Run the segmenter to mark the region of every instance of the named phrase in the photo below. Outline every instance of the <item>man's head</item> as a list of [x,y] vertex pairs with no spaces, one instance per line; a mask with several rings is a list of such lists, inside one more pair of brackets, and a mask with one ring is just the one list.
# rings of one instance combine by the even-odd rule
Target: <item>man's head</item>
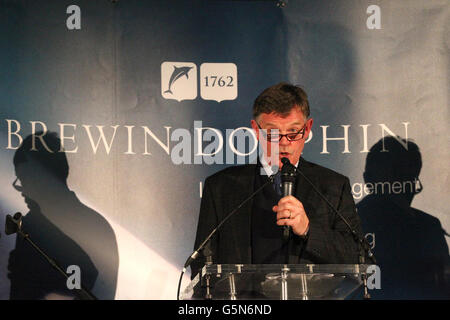
[[24,196],[32,199],[36,201],[46,190],[50,192],[55,187],[60,188],[65,187],[69,169],[67,158],[65,152],[59,152],[61,142],[56,133],[52,132],[47,132],[44,136],[43,132],[38,132],[33,135],[27,136],[15,153],[13,160],[20,190]]
[[420,150],[417,144],[409,140],[398,137],[389,136],[382,138],[375,144],[371,147],[370,151],[367,155],[365,169],[363,176],[366,183],[370,183],[374,185],[381,183],[382,184],[389,182],[393,187],[394,183],[403,188],[397,189],[402,192],[394,192],[388,188],[382,189],[381,193],[374,193],[378,195],[388,195],[397,199],[402,199],[405,205],[410,206],[414,196],[422,190],[422,185],[419,179],[420,172],[422,167],[422,159]]
[[[265,89],[256,99],[253,108],[253,118],[251,124],[256,133],[258,140],[261,144],[264,153],[267,159],[273,156],[272,151],[278,147],[279,157],[278,167],[282,168],[281,158],[287,157],[294,166],[298,162],[304,147],[305,142],[308,137],[312,127],[313,121],[312,117],[308,119],[310,113],[309,104],[306,93],[302,88],[283,82]],[[280,140],[278,135],[282,135]]]

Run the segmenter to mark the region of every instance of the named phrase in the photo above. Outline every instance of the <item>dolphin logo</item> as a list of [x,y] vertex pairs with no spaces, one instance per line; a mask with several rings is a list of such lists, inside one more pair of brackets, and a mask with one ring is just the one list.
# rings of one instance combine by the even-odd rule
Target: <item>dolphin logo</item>
[[183,76],[186,76],[187,79],[189,79],[188,72],[194,67],[186,67],[188,66],[178,67],[174,66],[174,71],[173,71],[169,81],[168,88],[169,89],[163,92],[173,94],[173,93],[171,90],[173,83]]

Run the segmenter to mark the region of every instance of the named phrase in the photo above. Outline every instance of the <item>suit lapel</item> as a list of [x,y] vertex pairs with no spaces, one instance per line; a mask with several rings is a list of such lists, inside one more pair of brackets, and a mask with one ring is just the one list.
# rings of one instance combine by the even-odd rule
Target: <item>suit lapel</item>
[[[305,207],[305,211],[309,206],[311,193],[313,190],[307,181],[303,177],[301,174],[297,174],[295,195]],[[298,166],[298,170],[300,170],[307,178],[311,180],[311,178],[309,175],[309,170],[310,165],[307,161],[302,158],[301,157]],[[307,211],[310,216],[314,212],[309,212]]]
[[[251,263],[251,258],[252,254],[251,249],[251,215],[253,204],[253,199],[251,199],[239,209],[233,217],[233,221],[232,225],[237,226],[237,227],[232,228],[233,238],[235,245],[238,260],[248,264]],[[233,186],[229,187],[234,189],[232,194],[241,195],[241,196],[234,198],[234,201],[230,202],[230,210],[232,210],[238,206],[242,201],[250,196],[254,192],[254,188],[256,167],[255,165],[247,165],[249,166],[244,166],[240,176],[237,179],[237,183]]]

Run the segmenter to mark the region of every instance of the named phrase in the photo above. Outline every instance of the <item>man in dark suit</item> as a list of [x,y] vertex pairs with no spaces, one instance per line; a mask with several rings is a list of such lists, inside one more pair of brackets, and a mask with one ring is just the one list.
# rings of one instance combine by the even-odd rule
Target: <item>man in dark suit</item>
[[[301,175],[297,175],[293,196],[282,197],[279,191],[279,183],[269,184],[225,223],[221,229],[211,240],[212,259],[214,263],[247,264],[284,264],[288,256],[288,263],[325,263],[329,264],[358,263],[358,246],[349,229],[345,224]],[[307,161],[300,157],[313,124],[306,93],[299,87],[285,83],[281,83],[265,89],[255,100],[251,125],[263,151],[263,156],[257,164],[230,167],[211,176],[206,179],[203,193],[195,245],[195,249],[223,219],[246,198],[265,183],[278,167],[282,168],[281,158],[285,157],[303,173],[341,214],[345,217],[356,232],[361,234],[360,222],[351,192],[349,179],[333,171]],[[205,262],[204,255],[192,263],[192,276],[196,275]],[[283,225],[291,226],[292,231],[289,241],[283,239]],[[275,157],[275,168],[268,165]]]

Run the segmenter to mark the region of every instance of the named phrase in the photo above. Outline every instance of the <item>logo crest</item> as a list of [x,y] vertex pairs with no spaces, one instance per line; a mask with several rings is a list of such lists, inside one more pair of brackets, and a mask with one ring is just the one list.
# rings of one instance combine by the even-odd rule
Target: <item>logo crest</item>
[[194,63],[186,62],[163,62],[161,65],[161,93],[164,99],[173,99],[178,101],[187,100],[194,100],[197,96],[197,67]]

